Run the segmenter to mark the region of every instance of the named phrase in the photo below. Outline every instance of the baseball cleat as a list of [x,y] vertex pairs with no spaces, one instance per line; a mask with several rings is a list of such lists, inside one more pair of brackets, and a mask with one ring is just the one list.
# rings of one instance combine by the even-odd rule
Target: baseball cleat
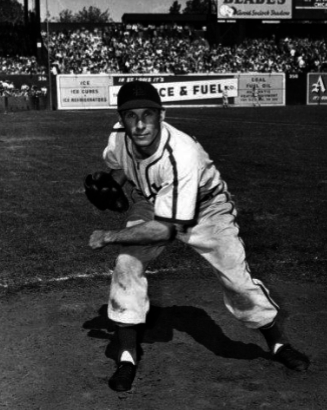
[[275,360],[280,362],[290,369],[298,371],[303,371],[307,370],[310,364],[310,360],[305,354],[301,353],[296,350],[289,344],[283,344],[277,351],[274,355]]
[[132,388],[132,384],[134,380],[136,372],[136,365],[130,362],[123,361],[118,364],[117,369],[109,380],[109,385],[111,389],[120,392],[127,391]]

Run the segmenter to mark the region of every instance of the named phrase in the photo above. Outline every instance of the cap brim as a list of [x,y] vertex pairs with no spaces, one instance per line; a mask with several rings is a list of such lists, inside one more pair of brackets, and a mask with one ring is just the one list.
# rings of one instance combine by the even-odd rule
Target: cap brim
[[129,109],[148,108],[154,108],[161,109],[163,108],[162,105],[153,101],[144,99],[140,99],[138,100],[134,100],[128,101],[120,106],[118,108],[119,111],[127,110]]

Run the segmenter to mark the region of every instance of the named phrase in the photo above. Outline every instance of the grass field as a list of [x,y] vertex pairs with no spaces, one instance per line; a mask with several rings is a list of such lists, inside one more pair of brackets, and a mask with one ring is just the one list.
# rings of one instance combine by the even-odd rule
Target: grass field
[[326,385],[327,367],[326,328],[327,324],[326,275],[327,122],[326,107],[293,107],[273,108],[189,109],[170,109],[167,114],[168,122],[197,137],[213,158],[227,183],[239,210],[239,223],[254,276],[263,279],[274,299],[281,307],[279,318],[286,335],[294,346],[308,355],[312,364],[307,372],[294,372],[272,360],[259,333],[241,326],[224,307],[222,293],[209,266],[188,247],[176,241],[150,266],[149,294],[151,305],[142,342],[143,352],[132,391],[118,394],[108,388],[108,379],[114,370],[117,351],[112,322],[108,321],[106,314],[109,278],[117,252],[116,246],[93,252],[87,245],[93,229],[120,226],[123,216],[99,211],[88,202],[83,191],[83,178],[88,173],[105,168],[101,158],[115,114],[102,111],[70,112],[24,112],[0,116],[1,240],[0,297],[1,324],[0,343],[0,408],[14,410],[172,410],[252,410],[256,409],[287,410],[325,410],[327,401]]
[[[327,252],[327,160],[327,107],[292,106],[273,108],[239,108],[224,110],[219,108],[187,109],[170,109],[167,113],[167,121],[186,132],[195,135],[210,154],[228,185],[237,205],[242,236],[246,244],[250,264],[257,277],[272,280],[276,277],[297,281],[326,282]],[[102,159],[102,151],[106,144],[108,133],[116,118],[113,111],[85,111],[23,112],[1,116],[0,134],[1,240],[0,288],[5,291],[26,285],[76,277],[106,274],[113,266],[117,248],[112,247],[100,252],[91,251],[88,246],[89,235],[96,228],[120,226],[122,217],[109,212],[98,211],[87,202],[81,182],[87,173],[105,168]],[[209,269],[205,262],[186,246],[176,242],[169,246],[161,258],[153,263],[151,271],[171,270],[187,274],[191,271],[205,274]]]

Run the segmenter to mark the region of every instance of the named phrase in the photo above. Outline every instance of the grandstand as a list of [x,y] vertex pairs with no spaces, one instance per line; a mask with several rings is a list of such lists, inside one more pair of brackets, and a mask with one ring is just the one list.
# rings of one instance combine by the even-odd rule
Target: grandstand
[[[0,26],[0,79],[5,82],[8,76],[18,75],[41,76],[43,81],[47,75],[68,74],[108,74],[117,73],[182,75],[186,74],[241,73],[253,72],[264,73],[280,73],[305,74],[309,72],[323,72],[327,65],[327,49],[326,38],[323,34],[327,15],[326,10],[318,16],[311,9],[307,11],[300,7],[300,0],[293,0],[291,19],[270,20],[233,18],[220,18],[215,15],[124,14],[121,23],[87,24],[40,23],[39,0],[34,1],[36,8],[28,20],[26,13],[29,0],[25,0],[25,18],[24,25],[16,26],[5,25]],[[10,90],[0,86],[0,96],[10,93]],[[309,14],[313,20],[304,20]],[[305,28],[305,36],[300,35]],[[218,0],[218,4],[224,0]]]

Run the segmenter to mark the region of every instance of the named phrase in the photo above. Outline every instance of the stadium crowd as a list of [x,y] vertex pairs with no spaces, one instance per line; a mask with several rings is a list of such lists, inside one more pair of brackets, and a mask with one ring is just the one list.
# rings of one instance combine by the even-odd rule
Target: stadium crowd
[[44,87],[37,87],[33,85],[22,84],[19,88],[12,80],[12,75],[46,75],[48,72],[47,67],[38,63],[36,56],[31,55],[31,51],[34,47],[31,37],[23,26],[0,25],[0,97],[23,97],[27,98],[32,97],[38,97],[46,93]]
[[[50,69],[54,74],[111,73],[165,73],[172,74],[250,72],[290,72],[294,73],[322,71],[327,65],[327,44],[324,39],[316,40],[305,38],[284,38],[277,41],[275,37],[258,39],[246,38],[239,44],[228,46],[220,44],[210,45],[202,34],[188,26],[181,26],[176,24],[156,26],[152,25],[144,26],[140,24],[127,25],[115,23],[105,27],[91,30],[84,28],[46,33],[42,32],[43,43],[50,52]],[[10,52],[10,47],[5,45],[6,40],[12,43],[13,39],[0,33],[0,75],[23,74],[47,74],[47,67],[39,64],[35,56],[21,56],[16,49]]]
[[36,56],[31,56],[31,52],[34,48],[31,36],[29,36],[24,27],[19,25],[14,27],[0,25],[0,74],[2,73],[7,75],[18,74],[44,74],[46,71],[46,67],[38,64]]
[[[311,40],[307,38],[287,38],[277,41],[274,37],[259,39],[246,39],[239,44],[232,46],[225,46],[221,44],[210,46],[207,41],[189,26],[184,27],[176,25],[146,26],[139,25],[118,25],[103,29],[96,29],[92,32],[84,29],[74,31],[58,32],[51,33],[48,46],[51,51],[51,60],[54,73],[72,73],[76,74],[85,73],[168,73],[177,74],[200,73],[255,72],[298,72],[319,71],[327,61],[327,46],[324,40]],[[47,36],[43,33],[44,39],[47,43]]]

